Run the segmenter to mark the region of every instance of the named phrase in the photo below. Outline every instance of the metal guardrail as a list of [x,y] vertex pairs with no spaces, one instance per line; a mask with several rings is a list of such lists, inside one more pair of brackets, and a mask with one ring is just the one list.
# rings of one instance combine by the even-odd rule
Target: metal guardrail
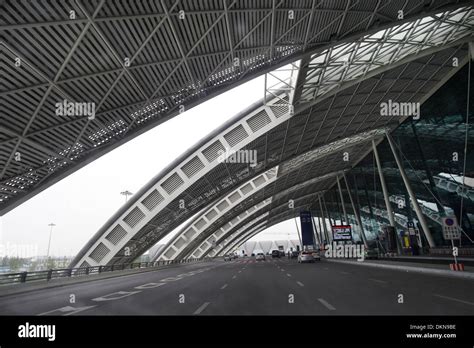
[[173,260],[149,262],[144,262],[125,264],[121,264],[76,268],[54,269],[39,271],[27,271],[15,273],[0,274],[0,285],[30,282],[44,280],[49,281],[53,279],[66,278],[99,274],[106,272],[120,271],[132,269],[150,268],[175,264],[181,264],[207,260],[208,258],[202,259],[191,259]]

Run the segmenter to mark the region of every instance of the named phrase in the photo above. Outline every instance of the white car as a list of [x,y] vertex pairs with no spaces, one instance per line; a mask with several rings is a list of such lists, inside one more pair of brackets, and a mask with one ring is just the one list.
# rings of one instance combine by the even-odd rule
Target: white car
[[315,262],[315,260],[313,256],[312,252],[306,251],[302,251],[298,256],[298,263],[300,263],[311,262],[311,263]]
[[319,261],[321,260],[320,253],[321,252],[314,250],[316,251],[312,251],[312,255],[315,261]]
[[264,261],[265,259],[265,255],[262,253],[257,253],[256,257],[256,261]]

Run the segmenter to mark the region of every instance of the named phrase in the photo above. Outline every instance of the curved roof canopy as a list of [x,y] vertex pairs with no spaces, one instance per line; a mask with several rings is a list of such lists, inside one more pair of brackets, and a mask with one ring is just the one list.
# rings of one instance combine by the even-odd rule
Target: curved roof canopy
[[[423,14],[438,13],[458,7],[470,1],[434,0],[430,1],[408,0],[368,1],[364,0],[330,1],[308,0],[297,1],[279,0],[250,1],[246,0],[182,1],[165,0],[121,1],[90,0],[38,1],[30,2],[2,0],[0,6],[0,114],[0,216],[46,188],[116,147],[176,115],[181,106],[188,109],[256,76],[330,46],[332,54],[337,42],[352,42],[356,38],[382,28],[411,21]],[[69,105],[87,103],[90,112],[82,116],[57,113],[59,104]],[[301,93],[301,102],[325,92],[327,87],[321,85],[316,92],[311,87],[319,77],[308,76],[308,84]],[[338,80],[337,71],[328,71],[323,74]],[[380,58],[388,47],[375,54]],[[438,23],[446,23],[441,13]],[[453,39],[443,36],[447,43]],[[425,38],[420,37],[420,46]]]
[[[104,225],[81,251],[72,263],[77,266],[130,262],[147,250],[183,222],[195,216],[166,246],[152,256],[156,259],[213,256],[225,253],[267,227],[294,216],[296,209],[288,209],[288,201],[292,199],[294,208],[305,207],[317,200],[319,195],[334,186],[337,179],[363,159],[371,150],[373,141],[378,144],[386,133],[394,129],[406,118],[383,116],[380,112],[380,103],[389,100],[422,103],[462,67],[467,62],[468,42],[472,40],[474,15],[472,7],[459,7],[391,25],[374,32],[364,34],[347,42],[335,42],[302,58],[298,65],[298,77],[292,81],[289,89],[250,107],[211,134],[156,176]],[[256,163],[231,163],[221,157],[222,152],[228,154],[237,153],[256,153]]]

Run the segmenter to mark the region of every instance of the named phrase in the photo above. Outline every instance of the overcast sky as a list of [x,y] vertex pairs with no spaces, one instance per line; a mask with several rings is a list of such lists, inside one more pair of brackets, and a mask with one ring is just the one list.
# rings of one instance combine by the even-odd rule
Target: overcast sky
[[[125,190],[136,192],[167,165],[210,132],[251,104],[261,99],[264,92],[264,77],[260,77],[231,90],[182,114],[134,139],[107,154],[47,189],[0,218],[0,243],[5,246],[14,245],[23,247],[30,246],[41,255],[46,255],[50,228],[48,224],[52,222],[56,225],[53,230],[50,254],[55,256],[74,255],[118,209],[125,201],[125,197],[119,194]],[[256,239],[287,239],[290,232],[292,240],[297,238],[294,220],[276,226],[257,236]]]

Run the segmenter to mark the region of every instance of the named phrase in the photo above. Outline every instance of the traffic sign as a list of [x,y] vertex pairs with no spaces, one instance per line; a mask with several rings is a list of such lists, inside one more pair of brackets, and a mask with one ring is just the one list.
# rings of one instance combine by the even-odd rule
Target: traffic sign
[[461,237],[461,231],[458,225],[458,223],[456,217],[443,217],[442,220],[443,233],[443,237],[447,240],[460,239]]

